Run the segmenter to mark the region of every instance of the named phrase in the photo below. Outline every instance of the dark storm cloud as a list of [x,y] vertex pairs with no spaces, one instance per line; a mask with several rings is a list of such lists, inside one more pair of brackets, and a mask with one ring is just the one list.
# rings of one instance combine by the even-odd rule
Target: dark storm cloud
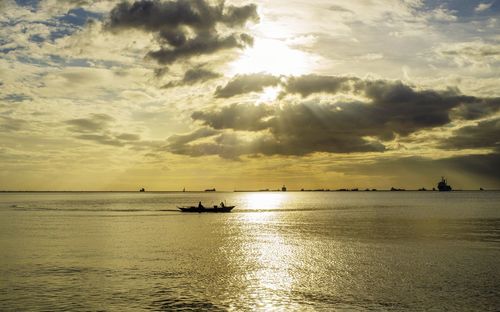
[[491,115],[500,109],[500,98],[483,98],[461,95],[458,90],[450,89],[445,91],[427,90],[418,90],[399,81],[375,80],[364,80],[356,77],[342,76],[336,76],[306,75],[294,77],[280,77],[260,73],[262,74],[237,75],[223,87],[218,87],[215,93],[215,97],[222,98],[228,98],[246,93],[262,91],[265,87],[279,85],[283,87],[280,98],[284,98],[288,95],[297,94],[304,98],[316,94],[340,94],[364,96],[375,106],[371,113],[373,117],[389,114],[392,118],[390,122],[397,128],[400,134],[410,133],[419,128],[443,125],[449,122],[451,117],[472,120]]
[[257,74],[237,75],[223,87],[219,86],[215,92],[215,96],[219,98],[229,98],[238,95],[253,92],[258,92],[262,91],[265,87],[270,86],[275,86],[280,82],[280,78],[272,75],[261,73],[255,73]]
[[190,133],[182,135],[173,135],[168,138],[167,142],[167,146],[163,148],[173,153],[178,154],[186,155],[199,156],[203,155],[200,150],[200,154],[194,154],[190,151],[192,145],[188,144],[194,141],[205,138],[212,137],[220,133],[220,131],[208,128],[200,128]]
[[[216,154],[227,158],[245,154],[284,155],[304,155],[316,152],[341,153],[366,152],[383,152],[386,148],[383,142],[394,140],[395,136],[405,137],[418,131],[447,125],[454,119],[473,119],[490,115],[499,110],[498,99],[486,99],[461,95],[457,90],[449,89],[444,91],[428,90],[419,90],[398,81],[366,80],[354,77],[335,77],[310,75],[286,79],[264,74],[237,76],[222,88],[218,88],[215,95],[227,97],[248,92],[262,90],[263,86],[281,84],[285,94],[296,93],[305,98],[302,102],[287,103],[285,95],[274,105],[234,104],[217,109],[194,112],[191,117],[202,124],[220,132],[211,140],[206,140],[201,144],[187,140],[182,143],[183,149],[178,143],[173,151],[191,155]],[[342,94],[360,99],[327,102],[309,96],[316,93]],[[241,131],[255,134],[245,138]],[[226,139],[229,133],[236,137],[231,140]],[[218,140],[224,136],[226,140]]]
[[311,74],[302,76],[289,78],[286,84],[286,93],[297,93],[304,97],[306,97],[314,93],[331,93],[346,92],[352,89],[352,83],[358,81],[359,79],[354,77],[332,76],[323,76]]
[[202,142],[191,144],[183,144],[177,145],[171,144],[166,147],[167,151],[177,154],[195,157],[207,155],[218,155],[223,158],[230,159],[237,159],[243,153],[248,153],[249,150],[247,146],[243,145],[237,136],[230,134],[223,133],[215,136],[213,142]]
[[500,98],[481,98],[462,96],[464,100],[462,104],[458,106],[452,111],[451,115],[460,118],[468,120],[472,120],[481,118],[489,116],[495,113],[500,110]]
[[216,5],[210,5],[209,1],[199,0],[181,0],[164,2],[143,0],[132,3],[124,2],[117,5],[110,13],[109,19],[106,25],[107,29],[117,31],[133,28],[156,34],[161,48],[155,51],[150,51],[147,55],[162,64],[169,64],[178,60],[206,54],[211,54],[224,49],[240,48],[253,44],[253,39],[248,35],[244,33],[233,32],[222,36],[217,29],[217,25],[224,25],[231,28],[243,26],[247,21],[258,21],[257,5],[251,4],[239,7],[225,4],[221,1]]
[[252,104],[233,104],[220,110],[204,112],[202,111],[195,111],[192,115],[192,119],[203,121],[204,124],[215,129],[231,129],[238,130],[257,131],[262,130],[268,127],[267,122],[263,119],[270,116],[274,113],[267,105],[261,105],[257,106]]
[[[279,154],[280,147],[276,145],[275,140],[271,137],[265,136],[261,136],[251,140],[242,139],[237,133],[231,132],[221,132],[223,131],[212,132],[208,131],[205,137],[211,137],[211,141],[194,142],[185,140],[186,141],[180,144],[177,140],[172,140],[169,138],[169,144],[162,149],[177,154],[192,156],[194,157],[208,155],[217,155],[222,158],[236,160],[242,155],[262,154],[263,153],[270,155]],[[194,133],[186,135],[188,136],[192,135],[198,131],[195,131]],[[196,138],[200,138],[197,134]]]
[[117,5],[110,13],[109,26],[114,29],[119,28],[139,28],[150,31],[163,31],[176,30],[180,27],[187,26],[197,30],[214,29],[217,24],[220,23],[230,26],[242,26],[249,20],[258,20],[257,9],[256,5],[252,4],[240,7],[230,5],[226,6],[223,1],[212,7],[208,1],[200,0],[154,1],[143,0],[130,3],[126,1]]
[[[311,142],[305,142],[299,138],[291,136],[278,139],[268,134],[264,135],[260,135],[252,139],[246,139],[241,137],[238,133],[232,132],[218,132],[220,133],[212,137],[213,140],[206,142],[191,142],[184,144],[169,144],[163,149],[176,154],[193,156],[216,155],[228,159],[237,159],[243,155],[305,155],[317,151],[332,152],[342,152],[347,148],[352,151],[378,151],[384,147],[376,143],[368,142],[361,139],[355,139],[355,142],[349,141],[350,138],[334,138],[335,141],[330,141],[328,146],[321,144],[315,146],[318,140]],[[289,148],[292,146],[296,148]]]
[[[197,155],[206,152],[214,153],[226,158],[244,154],[285,155],[303,155],[318,152],[343,153],[360,152],[379,152],[386,149],[381,143],[365,139],[364,136],[381,134],[383,130],[376,129],[376,125],[372,125],[369,118],[359,116],[348,111],[339,111],[335,105],[310,104],[285,105],[281,107],[272,107],[264,105],[257,106],[250,104],[234,104],[219,110],[207,112],[198,111],[192,114],[193,119],[201,121],[206,125],[218,130],[225,129],[258,132],[257,136],[249,140],[240,140],[237,136],[231,140],[220,140],[216,139],[214,143],[205,143],[201,146],[194,144],[182,152]],[[357,104],[351,104],[354,108]],[[220,134],[221,139],[224,134]],[[202,147],[202,151],[197,148]]]
[[493,148],[500,152],[500,117],[495,119],[482,121],[476,125],[463,127],[453,132],[451,137],[443,141],[440,147],[448,149],[465,149],[488,148]]
[[400,82],[390,82],[378,80],[376,81],[358,81],[355,85],[355,92],[364,95],[371,101],[363,115],[371,119],[384,128],[401,135],[407,135],[422,129],[445,125],[451,121],[449,114],[451,109],[469,100],[458,95],[453,91],[438,92],[431,90],[415,90],[408,86]]
[[224,37],[208,33],[204,34],[201,34],[197,37],[193,38],[174,48],[168,47],[163,47],[158,50],[148,52],[147,56],[155,60],[161,64],[170,64],[179,59],[188,58],[205,54],[212,54],[221,50],[236,48],[242,48],[253,43],[253,39],[249,36],[245,34],[234,34]]
[[376,118],[386,119],[385,116],[390,116],[390,120],[384,121],[392,124],[398,134],[405,135],[422,128],[444,125],[450,122],[451,116],[469,120],[481,118],[497,112],[500,108],[500,98],[481,98],[462,95],[458,90],[450,89],[445,91],[427,90],[418,90],[399,81],[373,80],[364,80],[354,77],[343,77],[308,75],[288,79],[285,86],[285,93],[299,93],[303,98],[315,93],[346,94],[360,95],[369,99],[372,106],[370,116]]
[[186,71],[182,80],[182,82],[186,84],[190,84],[207,81],[208,80],[220,77],[222,75],[221,74],[208,70],[201,68],[197,68],[193,69],[190,69]]
[[65,123],[69,126],[68,130],[75,133],[75,138],[105,145],[118,146],[123,146],[140,141],[140,135],[129,133],[119,133],[111,131],[110,129],[115,119],[107,114],[92,114],[86,118],[82,118],[67,120]]
[[178,81],[174,81],[170,82],[163,86],[163,88],[169,88],[187,85],[192,85],[210,80],[217,78],[221,76],[221,74],[202,68],[194,68],[186,71],[182,79]]

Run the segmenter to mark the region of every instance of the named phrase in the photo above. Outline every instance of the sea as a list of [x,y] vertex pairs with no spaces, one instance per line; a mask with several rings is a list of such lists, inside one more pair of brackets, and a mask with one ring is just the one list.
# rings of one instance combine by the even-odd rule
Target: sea
[[[359,192],[32,192],[0,192],[0,311],[500,311],[500,191],[418,192]],[[227,205],[237,205],[231,213],[182,213],[176,206],[197,205],[200,200],[206,207],[225,201]]]

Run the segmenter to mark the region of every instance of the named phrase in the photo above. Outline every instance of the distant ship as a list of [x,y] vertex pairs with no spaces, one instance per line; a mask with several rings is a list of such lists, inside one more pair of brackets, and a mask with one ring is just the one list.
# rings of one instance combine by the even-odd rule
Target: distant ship
[[287,190],[287,189],[285,185],[283,185],[281,189],[281,191],[286,192]]
[[205,192],[214,192],[217,190],[214,188],[210,189],[205,189]]
[[451,191],[452,189],[452,187],[451,186],[447,184],[446,180],[443,176],[440,182],[439,182],[437,186],[439,191]]
[[145,192],[145,190],[146,189],[142,188],[138,191],[143,192]]

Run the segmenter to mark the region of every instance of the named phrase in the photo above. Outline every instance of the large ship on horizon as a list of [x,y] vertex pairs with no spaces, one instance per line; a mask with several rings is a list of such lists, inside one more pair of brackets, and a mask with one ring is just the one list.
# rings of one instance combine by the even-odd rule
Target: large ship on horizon
[[448,185],[446,180],[443,176],[440,182],[439,182],[437,186],[439,191],[451,191],[452,189],[453,188],[449,185]]

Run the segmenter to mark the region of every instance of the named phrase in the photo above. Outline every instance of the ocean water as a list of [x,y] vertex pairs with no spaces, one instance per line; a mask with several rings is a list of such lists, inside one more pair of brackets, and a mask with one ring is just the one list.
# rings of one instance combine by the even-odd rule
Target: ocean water
[[[0,193],[0,311],[169,311],[174,310],[199,311],[500,311],[500,192],[464,192],[447,193],[431,192],[291,192],[213,193]],[[230,214],[180,213],[176,205],[196,204],[200,200],[207,205],[224,201],[238,206]]]

